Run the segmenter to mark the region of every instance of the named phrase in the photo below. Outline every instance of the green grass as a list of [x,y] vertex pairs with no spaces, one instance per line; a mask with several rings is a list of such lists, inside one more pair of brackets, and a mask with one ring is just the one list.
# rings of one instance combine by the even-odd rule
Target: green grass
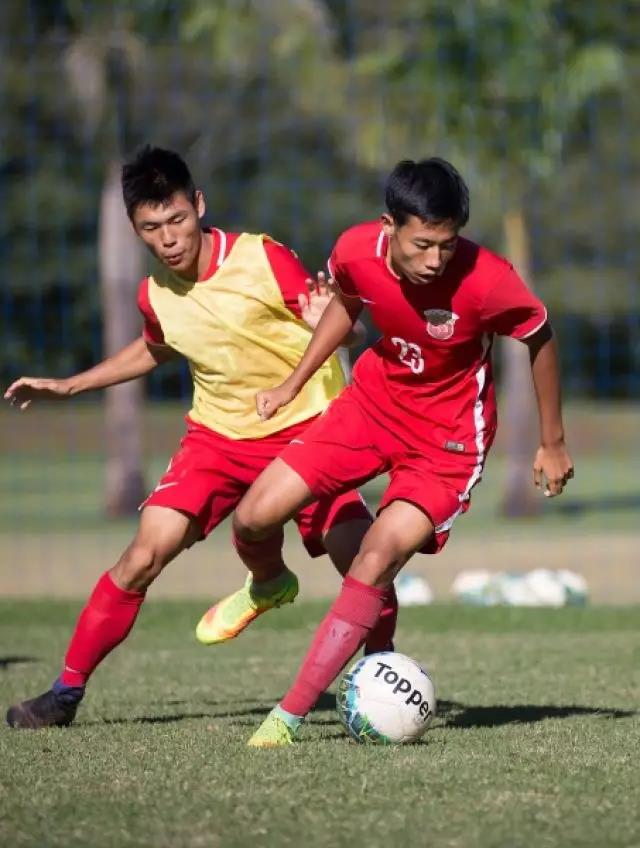
[[[397,749],[367,748],[348,743],[340,728],[329,696],[324,697],[296,747],[281,751],[246,750],[245,739],[288,685],[324,605],[298,605],[261,618],[240,640],[218,649],[203,649],[194,642],[191,630],[202,608],[192,603],[150,602],[131,637],[99,670],[73,729],[32,732],[0,731],[0,844],[10,846],[313,846],[457,846],[461,848],[537,846],[639,846],[638,818],[640,734],[640,609],[513,610],[440,607],[403,610],[398,647],[430,668],[436,682],[441,709],[423,744]],[[79,604],[39,602],[0,603],[0,648],[3,702],[34,694],[51,683]]]

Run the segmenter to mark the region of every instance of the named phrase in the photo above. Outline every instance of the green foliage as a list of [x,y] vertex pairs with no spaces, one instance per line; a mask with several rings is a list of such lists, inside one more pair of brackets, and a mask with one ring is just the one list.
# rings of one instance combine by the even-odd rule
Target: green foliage
[[[506,208],[524,208],[532,237],[535,281],[541,294],[559,305],[557,279],[563,279],[561,309],[589,318],[639,312],[635,234],[640,224],[640,149],[631,142],[640,131],[639,66],[640,9],[634,3],[585,5],[575,0],[524,0],[515,4],[484,0],[460,4],[403,0],[390,4],[309,0],[205,2],[201,0],[113,0],[97,3],[84,0],[31,0],[28,16],[20,0],[5,1],[0,96],[4,113],[0,153],[0,251],[6,278],[4,380],[37,366],[56,373],[88,363],[100,348],[95,246],[98,203],[106,162],[146,140],[178,148],[185,154],[208,197],[211,221],[229,228],[269,231],[295,248],[312,269],[322,265],[336,233],[355,220],[375,217],[380,210],[380,178],[398,158],[440,153],[458,164],[472,186],[471,234],[498,250],[503,249],[501,219]],[[605,298],[594,279],[604,267],[616,281],[614,296]],[[589,287],[570,282],[576,269],[588,269]]]

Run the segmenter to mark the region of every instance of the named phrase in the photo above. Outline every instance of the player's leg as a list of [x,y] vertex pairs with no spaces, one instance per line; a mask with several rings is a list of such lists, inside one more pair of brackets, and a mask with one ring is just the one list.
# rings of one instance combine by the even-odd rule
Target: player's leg
[[[257,478],[236,509],[233,526],[236,547],[241,558],[251,573],[250,585],[256,594],[277,591],[288,592],[287,582],[292,579],[281,558],[282,526],[307,505],[321,497],[332,499],[385,470],[385,461],[371,443],[371,426],[360,409],[351,399],[347,390],[332,403],[328,410],[286,448]],[[236,636],[255,616],[255,610],[250,607],[246,587],[222,600],[213,614],[213,623],[219,635],[218,642],[225,641],[231,633]],[[225,627],[217,627],[216,617],[221,621],[223,611]]]
[[292,740],[301,721],[313,707],[321,693],[327,688],[364,642],[378,621],[387,591],[397,573],[414,552],[424,547],[433,535],[434,526],[427,514],[412,503],[398,500],[388,505],[374,522],[367,534],[349,572],[344,580],[340,594],[318,628],[295,681],[283,700],[267,718],[248,743],[253,746],[264,747],[286,744]]
[[145,597],[146,590],[161,571],[178,553],[201,537],[202,530],[192,517],[176,510],[157,506],[148,506],[143,510],[139,527],[135,537],[114,567],[100,577],[79,617],[65,656],[63,671],[50,690],[42,695],[11,707],[7,714],[7,721],[12,727],[29,728],[71,724],[89,677],[102,660],[127,636],[133,626]]
[[371,432],[372,424],[347,388],[330,405],[324,414],[318,418],[297,438],[293,440],[282,452],[258,477],[240,503],[234,515],[234,532],[243,548],[240,553],[250,570],[254,570],[260,560],[259,556],[252,554],[251,545],[269,538],[307,505],[321,498],[332,500],[385,470],[388,466],[372,443]]
[[301,719],[348,661],[374,625],[382,604],[382,594],[413,552],[436,553],[444,545],[455,518],[467,509],[470,490],[479,479],[481,468],[473,458],[453,459],[436,451],[433,455],[405,456],[396,460],[391,470],[391,482],[382,500],[378,517],[367,534],[342,587],[340,595],[320,626],[293,687],[252,738],[250,744],[267,745],[283,743],[283,739],[291,741]]
[[[323,497],[301,510],[295,518],[303,543],[311,558],[328,554],[338,573],[344,577],[349,570],[374,519],[358,490],[351,490],[334,498]],[[393,585],[388,588],[379,620],[367,638],[364,646],[365,654],[394,650],[393,639],[395,633],[398,610],[396,594]]]
[[[303,480],[282,461],[276,458],[257,478],[236,509],[233,527],[233,541],[239,556],[250,572],[243,587],[212,606],[203,616],[196,628],[196,636],[201,643],[208,645],[219,644],[236,637],[259,616],[269,610],[294,601],[299,589],[297,577],[286,566],[282,556],[283,526],[312,496]],[[247,526],[242,522],[246,507],[259,523]]]

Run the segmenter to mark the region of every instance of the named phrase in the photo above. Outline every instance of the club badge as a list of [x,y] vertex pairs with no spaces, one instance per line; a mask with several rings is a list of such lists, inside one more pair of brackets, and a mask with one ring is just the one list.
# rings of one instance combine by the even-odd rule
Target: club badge
[[452,337],[454,333],[454,326],[459,316],[449,310],[439,309],[429,309],[424,312],[424,315],[427,320],[426,328],[429,335],[433,338],[441,341],[446,340]]

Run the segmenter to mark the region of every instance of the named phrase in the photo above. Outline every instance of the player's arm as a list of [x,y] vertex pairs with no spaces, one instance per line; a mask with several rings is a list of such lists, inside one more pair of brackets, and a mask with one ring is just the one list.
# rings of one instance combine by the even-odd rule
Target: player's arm
[[547,497],[561,494],[567,482],[574,474],[573,465],[566,446],[562,417],[559,361],[555,340],[550,324],[546,321],[542,327],[530,336],[522,340],[529,350],[533,381],[538,405],[540,429],[540,445],[535,457],[533,471],[535,485],[540,489],[544,484]]
[[337,349],[352,330],[363,308],[362,302],[356,297],[345,297],[337,290],[321,317],[305,352],[302,358],[287,380],[278,387],[258,393],[256,401],[258,414],[264,420],[271,418],[279,408],[294,399],[306,383]]
[[80,393],[104,388],[129,381],[145,375],[175,354],[167,345],[156,345],[148,342],[141,336],[114,355],[107,358],[90,369],[64,379],[22,377],[10,385],[5,392],[4,396],[12,405],[16,405],[22,410],[27,408],[32,401],[43,400],[65,399]]
[[573,465],[565,444],[561,409],[560,372],[556,345],[544,305],[531,291],[513,268],[509,266],[504,274],[497,278],[488,289],[482,307],[482,317],[486,328],[489,332],[512,337],[526,344],[529,349],[532,374],[538,404],[540,427],[540,446],[536,453],[533,466],[534,483],[539,488],[544,487],[545,496],[560,495],[564,486],[573,475]]

